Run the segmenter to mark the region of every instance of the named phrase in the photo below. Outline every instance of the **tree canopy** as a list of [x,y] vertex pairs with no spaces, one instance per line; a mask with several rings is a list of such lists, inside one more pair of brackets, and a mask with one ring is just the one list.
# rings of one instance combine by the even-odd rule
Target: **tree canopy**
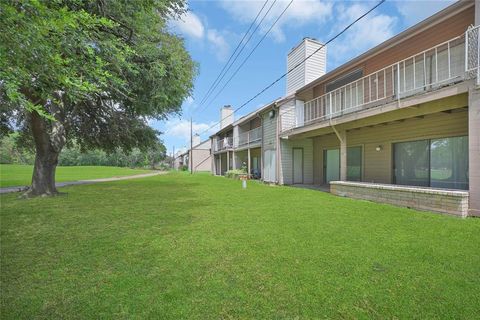
[[183,100],[191,94],[196,67],[185,48],[183,40],[168,31],[168,21],[179,17],[186,9],[185,0],[52,0],[48,1],[28,0],[6,0],[0,2],[0,124],[2,134],[15,128],[23,132],[24,142],[34,142],[39,160],[56,164],[61,147],[73,140],[83,149],[101,149],[114,152],[118,147],[129,150],[135,147],[145,150],[157,141],[157,132],[148,126],[148,119],[164,119],[170,114],[180,112]]

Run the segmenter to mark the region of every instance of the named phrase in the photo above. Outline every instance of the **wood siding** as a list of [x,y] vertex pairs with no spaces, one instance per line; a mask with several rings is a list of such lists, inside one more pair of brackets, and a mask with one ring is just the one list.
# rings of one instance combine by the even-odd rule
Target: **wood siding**
[[303,172],[304,176],[303,181],[304,184],[313,184],[313,141],[310,139],[305,139],[303,140],[281,140],[281,156],[280,177],[280,184],[293,184],[293,148],[303,148]]
[[299,98],[307,101],[322,95],[325,93],[325,84],[330,82],[357,69],[362,69],[365,76],[384,68],[394,63],[405,59],[415,54],[428,49],[455,37],[464,34],[468,27],[474,23],[474,7],[472,6],[445,20],[407,39],[396,45],[370,57],[358,63],[346,66],[337,72],[327,75],[323,81],[315,86],[300,93]]
[[[351,130],[347,131],[347,146],[363,146],[363,181],[367,182],[382,183],[392,183],[392,145],[396,142],[468,135],[468,113],[466,109],[460,109],[451,113],[442,112],[424,116],[421,118],[413,118],[398,122]],[[313,157],[314,161],[314,184],[323,184],[323,150],[327,148],[339,148],[339,143],[337,137],[333,134],[313,138],[314,153]],[[376,151],[376,146],[382,146],[382,151]]]
[[263,149],[266,150],[271,150],[276,149],[276,135],[277,125],[278,109],[275,113],[275,117],[271,118],[269,116],[269,112],[265,113],[262,115],[263,131],[262,142],[263,140]]

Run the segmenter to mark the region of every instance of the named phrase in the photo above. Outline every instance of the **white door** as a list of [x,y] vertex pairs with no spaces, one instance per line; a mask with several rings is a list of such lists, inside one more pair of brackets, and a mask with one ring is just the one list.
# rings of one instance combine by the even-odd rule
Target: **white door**
[[301,148],[293,148],[293,184],[299,184],[303,183],[303,149]]
[[332,149],[330,150],[326,150],[325,155],[326,166],[325,175],[325,179],[326,183],[330,183],[330,181],[338,181],[340,176],[340,154],[339,149]]
[[264,153],[264,168],[263,172],[264,176],[264,181],[271,182],[275,182],[276,180],[275,157],[275,150],[266,150]]

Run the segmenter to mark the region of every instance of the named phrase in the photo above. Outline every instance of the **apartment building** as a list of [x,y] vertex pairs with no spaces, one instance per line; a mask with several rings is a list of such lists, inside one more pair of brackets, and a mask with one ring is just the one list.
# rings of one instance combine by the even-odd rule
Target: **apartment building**
[[[293,89],[287,85],[288,96],[262,108],[256,112],[261,118],[263,130],[261,152],[264,158],[262,169],[270,166],[267,181],[282,184],[309,184],[319,186],[328,186],[333,194],[458,215],[480,215],[480,130],[479,39],[480,6],[473,1],[460,1],[333,70],[314,78],[295,75],[297,79],[304,79],[305,84]],[[276,132],[266,147],[266,127]],[[275,169],[271,171],[272,157]],[[289,56],[295,56],[295,48]]]
[[199,135],[194,135],[192,138],[192,143],[193,147],[184,152],[181,152],[176,155],[174,161],[174,169],[179,171],[182,167],[186,166],[190,172],[193,167],[193,172],[210,172],[212,159],[211,152],[211,144],[210,139],[204,140],[206,141],[201,141]]

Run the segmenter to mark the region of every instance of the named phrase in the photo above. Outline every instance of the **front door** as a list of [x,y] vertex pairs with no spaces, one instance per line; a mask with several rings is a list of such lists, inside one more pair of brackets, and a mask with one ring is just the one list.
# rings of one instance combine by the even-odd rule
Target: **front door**
[[301,148],[293,148],[293,184],[302,184],[303,182],[303,149]]
[[330,183],[330,181],[338,181],[340,177],[340,154],[339,149],[332,149],[328,150],[325,150],[324,154],[325,164],[325,181],[326,183]]

